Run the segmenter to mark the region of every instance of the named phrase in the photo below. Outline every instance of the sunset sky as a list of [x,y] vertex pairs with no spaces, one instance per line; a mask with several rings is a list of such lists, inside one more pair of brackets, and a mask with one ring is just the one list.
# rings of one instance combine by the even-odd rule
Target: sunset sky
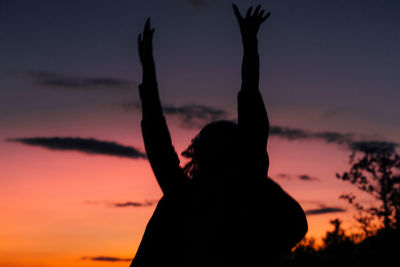
[[[108,1],[0,0],[0,267],[128,266],[137,249],[147,222],[161,193],[144,154],[140,125],[141,118],[137,87],[142,78],[136,41],[147,17],[151,16],[155,29],[154,48],[160,94],[175,147],[179,154],[207,122],[218,119],[236,119],[236,95],[240,86],[240,70],[242,55],[240,33],[231,8],[232,1],[218,0],[118,0]],[[270,162],[269,175],[300,203],[308,215],[309,235],[319,240],[330,227],[329,220],[341,217],[348,232],[356,226],[352,218],[354,210],[338,196],[356,189],[336,179],[334,174],[347,170],[349,154],[362,142],[384,141],[395,150],[400,142],[400,26],[400,1],[342,0],[276,0],[260,2],[236,0],[242,12],[250,5],[261,3],[272,14],[259,31],[259,44],[261,67],[260,89],[267,107],[272,127],[268,147]]]

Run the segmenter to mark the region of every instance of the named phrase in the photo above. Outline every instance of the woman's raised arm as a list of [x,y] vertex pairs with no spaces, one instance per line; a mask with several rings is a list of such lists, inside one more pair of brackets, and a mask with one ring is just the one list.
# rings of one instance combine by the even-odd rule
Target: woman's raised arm
[[270,16],[270,12],[264,15],[264,10],[261,10],[261,6],[257,6],[252,13],[253,9],[251,6],[244,17],[240,13],[237,6],[233,4],[234,13],[238,21],[242,38],[243,50],[243,57],[241,73],[242,77],[242,82],[240,91],[238,95],[238,123],[241,133],[244,145],[244,153],[250,156],[248,158],[253,164],[254,168],[257,173],[264,172],[266,177],[268,170],[268,156],[266,150],[267,141],[269,129],[269,123],[267,114],[262,97],[259,91],[259,72],[260,72],[257,34],[261,24]]
[[138,36],[138,41],[139,55],[143,71],[142,82],[139,86],[139,91],[142,107],[142,120],[141,124],[146,152],[152,168],[158,182],[164,194],[167,195],[181,189],[186,177],[182,169],[179,165],[179,159],[172,144],[170,134],[165,119],[163,115],[161,103],[159,98],[152,44],[154,30],[150,26],[150,17],[146,22],[144,28],[143,33]]

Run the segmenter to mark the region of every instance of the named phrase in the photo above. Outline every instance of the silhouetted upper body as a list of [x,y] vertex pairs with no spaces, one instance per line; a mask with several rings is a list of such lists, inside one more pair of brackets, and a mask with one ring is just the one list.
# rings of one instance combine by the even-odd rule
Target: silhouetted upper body
[[259,73],[258,51],[256,34],[260,25],[269,15],[263,16],[258,6],[252,15],[250,10],[244,19],[234,5],[235,14],[238,19],[243,39],[244,51],[242,69],[242,85],[238,95],[238,125],[231,122],[215,122],[206,126],[194,140],[190,149],[192,159],[191,172],[185,171],[179,164],[179,159],[173,147],[167,125],[163,115],[158,93],[151,43],[153,31],[147,20],[143,36],[139,36],[139,51],[143,68],[143,82],[139,87],[143,113],[142,130],[145,146],[149,161],[163,194],[147,226],[142,240],[131,266],[252,266],[270,263],[275,258],[288,251],[302,238],[307,230],[307,224],[304,213],[296,201],[288,195],[268,177],[269,160],[266,148],[269,129],[268,116],[258,87]]

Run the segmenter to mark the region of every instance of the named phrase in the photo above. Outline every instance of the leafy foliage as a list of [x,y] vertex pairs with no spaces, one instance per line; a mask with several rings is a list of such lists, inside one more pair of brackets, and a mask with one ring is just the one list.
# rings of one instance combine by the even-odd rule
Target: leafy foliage
[[[351,193],[342,195],[341,198],[346,200],[355,207],[358,212],[356,219],[367,236],[369,236],[378,229],[383,228],[387,229],[392,228],[399,228],[400,222],[400,156],[393,151],[382,149],[365,149],[364,151],[358,152],[353,152],[350,158],[351,167],[349,171],[342,174],[336,174],[337,178],[355,185],[358,189],[372,196],[377,204],[365,207],[364,203],[357,201],[355,195]],[[374,218],[381,222],[381,225],[373,226]]]
[[400,240],[400,230],[394,229],[383,229],[379,230],[373,235],[357,243],[352,236],[348,236],[341,227],[341,221],[337,219],[331,221],[335,229],[327,232],[324,239],[324,245],[316,250],[313,239],[304,239],[291,254],[284,258],[274,266],[279,267],[301,267],[305,266],[310,267],[341,267],[345,266],[360,267],[380,266],[391,267],[399,267],[398,254],[400,247],[398,240]]
[[328,231],[323,239],[325,249],[335,249],[345,244],[352,245],[352,239],[348,236],[346,235],[344,230],[341,226],[342,221],[338,219],[334,219],[329,222],[334,226],[334,230],[330,232]]

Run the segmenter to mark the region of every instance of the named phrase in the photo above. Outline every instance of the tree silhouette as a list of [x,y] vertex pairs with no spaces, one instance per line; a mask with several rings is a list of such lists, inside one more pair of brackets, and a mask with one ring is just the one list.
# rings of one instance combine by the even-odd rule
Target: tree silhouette
[[297,244],[293,252],[296,254],[312,254],[316,252],[317,250],[316,239],[313,237],[308,237],[306,236]]
[[341,226],[342,221],[339,219],[335,219],[330,221],[330,222],[334,227],[334,229],[330,232],[328,231],[323,239],[325,249],[330,248],[336,248],[345,244],[351,244],[352,242],[351,238],[350,237],[346,235],[344,230]]
[[400,156],[392,149],[376,147],[365,147],[360,151],[354,151],[350,156],[350,162],[352,165],[349,171],[342,174],[336,174],[337,178],[350,183],[354,185],[360,190],[367,193],[376,200],[374,205],[365,206],[363,202],[356,201],[356,196],[352,193],[341,195],[340,198],[345,199],[357,209],[358,213],[356,219],[360,224],[366,235],[369,236],[373,231],[372,221],[379,221],[378,228],[382,228],[386,229],[395,228],[400,229]]

